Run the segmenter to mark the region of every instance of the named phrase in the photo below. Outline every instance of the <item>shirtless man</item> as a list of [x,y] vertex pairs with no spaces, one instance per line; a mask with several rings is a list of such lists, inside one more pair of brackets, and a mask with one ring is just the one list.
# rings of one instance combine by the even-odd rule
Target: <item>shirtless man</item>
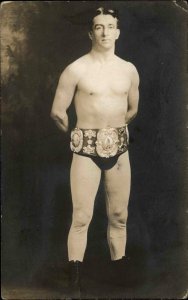
[[[112,261],[120,260],[125,256],[127,211],[130,192],[131,175],[128,151],[128,131],[127,126],[137,114],[139,94],[138,88],[139,84],[138,72],[133,64],[122,59],[115,55],[115,43],[121,33],[118,27],[118,15],[116,10],[99,8],[93,16],[89,37],[92,43],[92,48],[90,52],[72,63],[61,74],[52,108],[51,115],[61,130],[68,132],[68,119],[67,110],[74,98],[77,120],[76,128],[71,131],[71,149],[74,153],[71,168],[71,187],[73,210],[72,223],[68,238],[68,249],[69,261],[77,270],[83,261],[87,242],[87,232],[93,213],[94,202],[99,185],[102,171],[104,172],[106,195],[106,202],[108,218],[108,228],[107,237]],[[74,278],[75,282],[79,283],[79,278]]]

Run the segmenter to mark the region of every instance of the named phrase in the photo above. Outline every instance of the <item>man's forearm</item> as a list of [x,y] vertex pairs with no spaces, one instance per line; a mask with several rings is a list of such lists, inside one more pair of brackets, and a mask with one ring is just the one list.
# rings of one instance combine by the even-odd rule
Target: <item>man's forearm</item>
[[66,132],[68,131],[68,126],[65,126],[62,122],[61,120],[57,119],[55,120],[54,120],[58,128],[63,131]]
[[52,112],[51,116],[52,118],[55,122],[58,128],[64,131],[65,132],[69,131],[68,130],[68,117],[66,113],[62,116],[61,114],[61,116],[57,114],[53,114]]
[[137,113],[137,111],[133,110],[128,110],[125,117],[125,123],[128,124],[136,117]]

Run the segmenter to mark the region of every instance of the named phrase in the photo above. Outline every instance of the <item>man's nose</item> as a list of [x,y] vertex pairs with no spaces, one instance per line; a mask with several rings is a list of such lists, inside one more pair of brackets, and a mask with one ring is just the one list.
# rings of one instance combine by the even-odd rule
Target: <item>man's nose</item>
[[106,36],[108,33],[108,28],[105,28],[104,26],[103,31],[103,36]]

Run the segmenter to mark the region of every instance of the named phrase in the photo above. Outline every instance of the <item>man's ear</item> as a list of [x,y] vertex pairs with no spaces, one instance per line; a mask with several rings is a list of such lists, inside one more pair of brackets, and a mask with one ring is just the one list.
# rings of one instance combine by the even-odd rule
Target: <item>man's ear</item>
[[116,31],[116,41],[119,37],[120,33],[120,29],[117,28]]
[[92,41],[92,31],[90,31],[91,32],[88,32],[89,37]]

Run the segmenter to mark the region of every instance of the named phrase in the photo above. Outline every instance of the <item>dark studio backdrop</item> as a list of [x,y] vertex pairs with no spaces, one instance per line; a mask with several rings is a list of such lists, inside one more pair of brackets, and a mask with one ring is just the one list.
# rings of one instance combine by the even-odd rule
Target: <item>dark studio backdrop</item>
[[[180,1],[71,1],[30,1],[26,2],[18,1],[3,4],[1,8],[2,24],[1,34],[2,46],[2,134],[2,278],[3,295],[18,299],[39,296],[44,298],[47,292],[41,288],[45,281],[47,286],[53,282],[56,287],[61,285],[61,271],[67,263],[67,237],[71,221],[72,210],[69,177],[72,154],[69,149],[69,136],[60,131],[50,118],[50,112],[60,74],[67,65],[90,50],[90,41],[88,37],[86,11],[104,4],[117,7],[120,12],[121,34],[116,46],[116,54],[136,65],[140,76],[140,99],[138,115],[129,127],[130,133],[130,158],[132,170],[132,185],[129,208],[127,252],[139,262],[144,262],[149,279],[133,292],[130,296],[157,298],[179,298],[186,294],[187,286],[187,256],[186,219],[187,203],[185,162],[186,158],[186,143],[185,139],[186,121],[185,85],[186,79],[186,5]],[[96,198],[94,214],[89,230],[85,262],[88,266],[88,276],[92,273],[97,275],[103,263],[107,265],[110,258],[106,237],[107,218],[105,208],[103,185],[101,184]],[[75,125],[75,113],[72,105],[69,110],[70,128]],[[57,298],[57,288],[51,291],[51,299]],[[102,286],[95,290],[99,297],[102,290]]]

